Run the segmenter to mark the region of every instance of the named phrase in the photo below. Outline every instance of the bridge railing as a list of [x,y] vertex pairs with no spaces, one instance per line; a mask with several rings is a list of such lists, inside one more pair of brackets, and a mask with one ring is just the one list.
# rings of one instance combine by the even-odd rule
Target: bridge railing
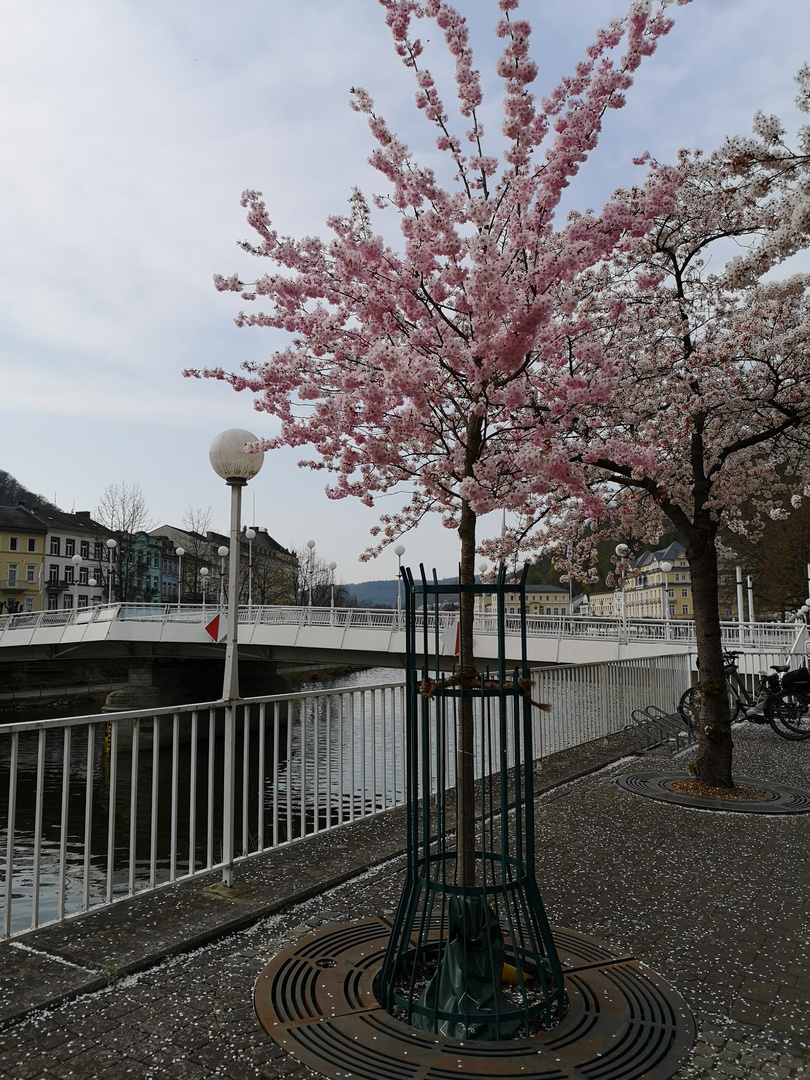
[[[42,627],[70,627],[92,623],[139,622],[204,626],[219,610],[216,605],[136,604],[112,604],[84,608],[16,614],[0,616],[0,646],[15,644],[15,631],[33,632]],[[695,626],[692,620],[617,619],[588,616],[549,616],[529,615],[527,619],[527,634],[531,637],[603,640],[622,642],[669,642],[688,645],[695,642]],[[342,608],[244,605],[239,608],[239,623],[243,626],[335,627],[345,629],[369,629],[389,633],[404,629],[404,616],[393,609]],[[767,648],[781,649],[794,647],[807,629],[796,623],[726,621],[721,624],[724,647],[747,649]],[[495,618],[486,614],[477,614],[475,621],[475,634],[495,634]],[[439,632],[455,625],[459,613],[450,611],[439,614]],[[520,634],[520,618],[506,618],[507,633]],[[430,629],[435,628],[435,617],[428,615]]]

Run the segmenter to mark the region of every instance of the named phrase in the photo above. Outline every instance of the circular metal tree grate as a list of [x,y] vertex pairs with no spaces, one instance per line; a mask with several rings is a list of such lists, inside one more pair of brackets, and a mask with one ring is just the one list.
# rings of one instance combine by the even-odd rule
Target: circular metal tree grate
[[286,1051],[309,1068],[335,1080],[446,1080],[450,1077],[528,1077],[557,1080],[663,1080],[675,1073],[688,1056],[695,1039],[694,1020],[680,995],[631,956],[617,956],[592,939],[572,931],[556,929],[552,933],[563,971],[568,1007],[564,1020],[536,1037],[492,1042],[448,1039],[413,1028],[395,1019],[381,1007],[378,998],[379,976],[392,927],[378,918],[354,924],[328,927],[275,957],[258,979],[255,990],[255,1010],[264,1029]]
[[810,792],[755,778],[737,778],[737,783],[741,786],[764,792],[760,799],[722,799],[699,796],[675,790],[673,785],[691,778],[682,774],[650,772],[643,772],[622,774],[615,779],[618,786],[636,795],[693,808],[765,814],[797,814],[810,812]]

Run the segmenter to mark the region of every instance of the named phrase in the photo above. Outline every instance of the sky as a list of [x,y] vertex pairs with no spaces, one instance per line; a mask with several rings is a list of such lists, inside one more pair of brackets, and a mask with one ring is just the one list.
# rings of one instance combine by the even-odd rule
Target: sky
[[[236,247],[250,235],[239,200],[246,187],[263,191],[273,222],[283,234],[326,236],[325,218],[343,210],[354,185],[369,194],[387,189],[366,161],[373,145],[363,118],[349,109],[349,87],[364,86],[393,128],[424,162],[436,157],[433,131],[413,105],[414,84],[393,50],[380,5],[370,0],[122,0],[0,0],[0,468],[66,510],[94,510],[109,484],[139,483],[155,524],[180,524],[188,508],[212,509],[212,527],[227,532],[229,492],[207,462],[210,442],[224,428],[244,428],[261,437],[275,433],[270,418],[254,411],[251,397],[217,382],[184,380],[183,369],[262,360],[284,341],[271,330],[234,326],[239,298],[214,291],[212,275],[239,272],[244,281],[267,269]],[[682,145],[712,150],[728,134],[748,134],[755,109],[778,114],[792,131],[797,125],[795,72],[810,59],[810,7],[802,0],[697,0],[673,9],[677,25],[639,73],[625,109],[608,115],[599,147],[569,192],[567,207],[600,207],[614,189],[642,179],[631,159],[645,151],[670,162]],[[380,510],[325,498],[323,474],[298,468],[301,450],[267,453],[262,470],[245,491],[243,520],[266,528],[283,546],[300,548],[313,538],[318,556],[337,563],[336,578],[348,582],[395,576],[398,560],[390,550],[371,563],[358,562]],[[575,65],[600,24],[625,12],[624,0],[524,0],[522,11],[532,22],[537,94],[548,93]],[[486,98],[482,115],[496,147],[499,113],[495,0],[460,0],[459,9],[467,16]],[[405,562],[452,575],[458,564],[458,539],[435,518],[404,538]],[[491,514],[480,534],[497,534],[501,521]],[[424,31],[431,57],[439,38],[433,25]],[[432,70],[446,75],[448,66],[439,52]]]

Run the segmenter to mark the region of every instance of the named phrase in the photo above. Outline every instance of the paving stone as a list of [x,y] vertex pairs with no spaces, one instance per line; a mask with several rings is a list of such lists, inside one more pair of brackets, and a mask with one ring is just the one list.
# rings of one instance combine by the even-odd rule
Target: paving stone
[[[613,784],[616,769],[650,768],[649,758],[594,772],[620,755],[621,746],[575,748],[544,763],[537,780],[550,791],[537,804],[538,877],[552,921],[594,936],[637,957],[683,993],[695,1015],[699,1036],[695,1051],[675,1079],[795,1080],[809,1074],[810,1046],[805,1039],[810,998],[806,913],[810,905],[810,879],[804,863],[810,840],[810,815],[778,820],[751,815],[707,813],[636,798]],[[173,895],[140,899],[146,931],[139,940],[125,940],[124,927],[133,925],[128,901],[108,911],[91,913],[39,938],[26,936],[36,952],[14,958],[20,978],[32,967],[41,973],[38,991],[48,1011],[31,1011],[31,993],[18,1011],[8,1004],[15,988],[2,967],[3,956],[25,950],[0,945],[0,1076],[31,1077],[197,1080],[309,1079],[316,1076],[268,1039],[255,1020],[251,1001],[256,977],[276,952],[322,925],[395,910],[402,881],[402,814],[346,827],[339,848],[327,833],[239,866],[238,873],[257,886],[236,901],[207,896],[199,883],[165,890]],[[810,790],[810,755],[767,732],[742,728],[736,736],[739,775],[764,776]],[[108,985],[98,958],[119,962],[124,975]],[[685,757],[661,767],[684,768]],[[81,989],[93,992],[70,1001]]]

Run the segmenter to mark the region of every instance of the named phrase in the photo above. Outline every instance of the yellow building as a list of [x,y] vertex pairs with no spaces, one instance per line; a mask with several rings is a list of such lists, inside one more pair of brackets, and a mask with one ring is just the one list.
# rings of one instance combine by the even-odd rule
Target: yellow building
[[[551,617],[568,614],[569,610],[569,589],[554,585],[535,585],[526,585],[526,615]],[[485,614],[496,614],[496,597],[494,593],[476,596],[475,607],[476,611]],[[505,595],[505,610],[507,615],[520,615],[520,593],[507,591]]]
[[666,548],[656,551],[646,551],[630,563],[625,589],[625,598],[628,618],[681,619],[692,619],[693,612],[690,571],[684,548],[680,543],[674,542]]
[[614,590],[591,593],[588,597],[588,614],[597,617],[621,618],[623,605],[625,617],[636,619],[693,619],[693,611],[690,571],[683,546],[676,542],[664,549],[644,552],[628,565],[622,580],[621,567],[617,571],[618,584]]
[[41,611],[43,562],[47,529],[43,523],[22,507],[0,506],[0,608],[5,615],[20,612]]

